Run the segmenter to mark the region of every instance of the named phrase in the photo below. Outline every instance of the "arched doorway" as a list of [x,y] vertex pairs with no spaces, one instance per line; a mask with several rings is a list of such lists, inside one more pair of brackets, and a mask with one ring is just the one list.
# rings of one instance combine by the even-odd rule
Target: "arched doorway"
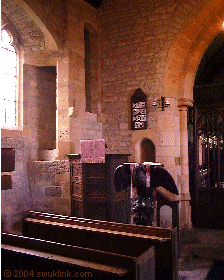
[[192,223],[196,227],[224,229],[224,147],[223,143],[224,139],[224,33],[219,33],[210,45],[202,59],[197,72],[194,89],[194,105],[193,109],[189,111],[189,121],[188,125],[189,131],[189,147],[190,187],[192,211]]
[[180,189],[181,196],[180,203],[180,229],[189,229],[192,227],[191,222],[191,206],[190,208],[191,196],[189,190],[189,173],[188,144],[187,111],[193,102],[193,90],[195,78],[200,62],[206,50],[215,37],[221,32],[223,32],[224,4],[222,0],[211,1],[206,0],[201,3],[200,9],[196,10],[192,15],[180,34],[176,38],[167,54],[163,93],[166,96],[177,98],[177,102],[179,109],[180,131],[180,173],[179,177],[182,183]]
[[155,162],[155,146],[153,142],[149,139],[147,138],[143,138],[140,145],[141,156],[140,159],[141,162]]

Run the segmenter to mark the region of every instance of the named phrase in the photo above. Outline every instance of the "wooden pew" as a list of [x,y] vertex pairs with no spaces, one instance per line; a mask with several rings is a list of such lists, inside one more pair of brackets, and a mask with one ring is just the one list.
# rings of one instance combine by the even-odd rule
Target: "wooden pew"
[[[82,279],[123,279],[127,280],[136,279],[149,279],[155,279],[154,262],[154,248],[152,247],[145,249],[143,253],[132,257],[88,248],[63,244],[55,242],[4,233],[3,232],[1,237],[2,243],[1,247],[2,257],[2,275],[4,279],[11,273],[11,277],[17,277],[31,279],[48,279],[43,276],[53,277],[53,273],[57,279],[67,279],[80,275]],[[145,267],[151,268],[145,271]],[[65,277],[67,274],[68,278]]]
[[[176,230],[156,228],[157,227],[149,227],[132,225],[86,219],[38,212],[28,211],[24,218],[24,223],[23,234],[29,236],[45,238],[56,238],[60,237],[49,237],[54,230],[50,229],[54,223],[59,227],[65,227],[67,228],[66,232],[60,234],[67,234],[67,242],[71,244],[78,242],[82,242],[77,246],[83,246],[84,243],[87,247],[96,246],[92,248],[118,253],[119,253],[123,250],[130,254],[123,246],[124,242],[129,245],[126,247],[136,247],[137,250],[147,245],[155,246],[156,278],[157,279],[177,279],[177,256],[175,239]],[[105,239],[105,234],[108,233],[110,237]],[[90,237],[90,232],[94,232],[89,239],[88,238],[88,234]],[[48,231],[50,235],[46,237],[46,231]],[[33,222],[36,225],[32,225]],[[110,246],[107,244],[113,244]]]
[[90,227],[107,229],[117,231],[133,233],[136,233],[144,235],[160,237],[168,238],[172,238],[172,234],[175,234],[175,228],[173,229],[157,227],[136,225],[131,224],[127,224],[112,222],[83,218],[73,217],[55,214],[32,211],[28,211],[23,213],[23,219],[30,218],[45,220],[51,221],[55,221],[64,223],[80,225]]

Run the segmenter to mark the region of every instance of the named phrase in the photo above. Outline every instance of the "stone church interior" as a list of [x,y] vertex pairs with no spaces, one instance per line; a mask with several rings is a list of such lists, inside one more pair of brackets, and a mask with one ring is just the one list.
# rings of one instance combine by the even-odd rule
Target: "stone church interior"
[[200,272],[205,274],[204,279],[224,279],[224,37],[224,0],[131,0],[1,0],[1,200],[2,276],[32,279],[43,279],[79,277],[86,279],[191,279],[184,274],[185,264],[193,258],[210,260],[208,269]]

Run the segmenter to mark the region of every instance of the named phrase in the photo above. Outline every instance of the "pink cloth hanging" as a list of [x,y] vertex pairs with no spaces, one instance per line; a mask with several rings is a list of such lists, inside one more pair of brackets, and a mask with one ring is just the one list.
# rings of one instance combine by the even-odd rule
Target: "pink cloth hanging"
[[150,178],[151,174],[150,176],[151,168],[151,163],[147,163],[146,166],[146,187],[149,188],[150,188]]
[[[150,188],[150,184],[151,172],[150,174],[151,170],[151,163],[146,163],[146,187],[149,188]],[[155,208],[157,208],[157,197],[156,193],[157,194],[156,190],[153,190],[153,203]]]
[[131,178],[131,185],[130,194],[130,198],[133,199],[134,197],[133,182],[133,171],[136,165],[136,163],[132,163],[134,164],[130,164]]
[[105,163],[105,139],[98,139],[96,140],[80,140],[81,152],[81,162],[84,163]]

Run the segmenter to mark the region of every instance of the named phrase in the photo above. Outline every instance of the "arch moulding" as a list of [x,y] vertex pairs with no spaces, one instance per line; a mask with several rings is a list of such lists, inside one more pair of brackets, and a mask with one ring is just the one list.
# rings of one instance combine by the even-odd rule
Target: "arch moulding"
[[201,60],[206,50],[217,34],[224,31],[223,25],[224,19],[224,1],[222,0],[210,1],[208,0],[200,11],[181,32],[176,39],[168,53],[166,61],[166,66],[164,80],[164,95],[177,98],[181,103],[181,100],[193,100],[193,87],[196,73]]
[[187,114],[187,108],[193,105],[193,87],[198,67],[203,56],[208,47],[215,37],[222,31],[224,32],[223,26],[224,18],[224,4],[223,0],[216,0],[212,1],[208,0],[204,0],[200,7],[198,7],[197,12],[193,10],[192,17],[188,21],[182,31],[177,37],[167,55],[164,82],[164,96],[172,97],[177,99],[177,105],[179,109],[180,131],[180,154],[181,170],[180,177],[183,183],[182,182],[180,193],[180,230],[189,230],[192,228],[189,186],[189,178],[188,145]]
[[40,28],[44,35],[45,39],[45,46],[47,50],[55,51],[59,49],[60,47],[60,40],[56,34],[52,34],[42,20],[27,3],[23,0],[16,0],[16,1],[27,13],[33,20],[38,27]]

